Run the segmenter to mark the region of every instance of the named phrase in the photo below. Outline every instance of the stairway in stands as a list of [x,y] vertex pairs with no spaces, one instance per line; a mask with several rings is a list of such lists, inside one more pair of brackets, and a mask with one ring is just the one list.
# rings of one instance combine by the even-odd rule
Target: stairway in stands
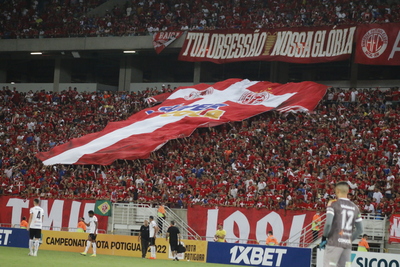
[[[113,234],[130,235],[137,235],[140,228],[144,221],[149,219],[149,216],[153,216],[156,222],[158,222],[157,213],[157,208],[154,208],[147,204],[119,203],[114,203],[112,210],[111,225],[109,225],[110,232]],[[200,239],[199,235],[179,216],[171,209],[165,206],[166,216],[166,220],[163,220],[161,229],[159,236],[165,237],[167,231],[171,221],[175,221],[175,225],[179,228],[183,239]]]

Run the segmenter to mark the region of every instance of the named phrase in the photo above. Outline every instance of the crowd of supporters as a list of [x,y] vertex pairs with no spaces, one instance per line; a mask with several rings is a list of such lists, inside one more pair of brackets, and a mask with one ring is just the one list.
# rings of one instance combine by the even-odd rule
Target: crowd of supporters
[[170,141],[148,159],[131,161],[119,160],[108,166],[57,165],[45,167],[35,156],[36,151],[46,151],[69,140],[103,129],[108,122],[123,120],[148,106],[146,99],[151,96],[173,90],[168,87],[157,90],[150,88],[141,92],[123,92],[81,93],[71,88],[60,93],[40,91],[24,93],[5,87],[0,92],[0,195],[17,195],[24,198],[32,197],[66,199],[110,199],[115,202],[158,203],[163,202],[172,207],[186,207],[190,205],[223,206],[264,209],[311,210],[323,210],[330,198],[334,197],[333,184],[340,180],[348,181],[351,188],[351,197],[363,212],[389,215],[400,210],[400,151],[400,88],[392,88],[388,90],[372,89],[349,89],[331,88],[314,112],[309,114],[268,112],[241,122],[234,122],[213,128],[200,128],[189,137]]
[[145,35],[160,31],[201,30],[222,29],[249,29],[350,24],[400,22],[400,2],[395,0],[381,0],[377,1],[367,0],[360,1],[342,0],[333,1],[321,0],[294,0],[290,1],[280,0],[269,1],[241,0],[165,0],[157,1],[131,0],[126,2],[124,6],[116,6],[104,13],[94,10],[106,1],[102,0],[55,0],[51,1],[9,0],[2,0],[0,4],[0,38],[22,38],[112,36],[124,36]]

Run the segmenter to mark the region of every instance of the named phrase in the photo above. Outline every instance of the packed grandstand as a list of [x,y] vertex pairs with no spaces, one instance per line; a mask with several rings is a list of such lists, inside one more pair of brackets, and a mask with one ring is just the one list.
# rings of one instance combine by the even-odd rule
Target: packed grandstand
[[[234,122],[211,128],[199,128],[190,137],[172,140],[145,160],[118,160],[109,166],[91,165],[67,165],[45,166],[34,156],[38,152],[47,151],[72,139],[102,130],[109,122],[125,120],[133,114],[149,106],[147,99],[173,89],[168,88],[161,91],[151,88],[138,92],[82,92],[73,88],[60,92],[35,91],[19,92],[17,86],[3,87],[0,93],[0,169],[0,194],[29,198],[34,197],[60,199],[110,199],[114,202],[158,203],[163,202],[172,207],[186,207],[192,205],[217,206],[231,206],[256,209],[323,210],[333,194],[334,183],[339,180],[347,180],[351,188],[352,200],[366,213],[389,215],[400,211],[400,197],[399,193],[400,170],[400,92],[399,88],[330,88],[313,113],[265,113],[241,122]],[[0,1],[0,38],[78,37],[91,36],[125,36],[148,35],[158,31],[189,30],[279,28],[286,27],[399,22],[400,3],[394,1],[315,1],[228,1],[224,0],[174,1],[151,1],[131,0],[104,12],[95,12],[105,0],[77,1],[5,1]]]
[[327,203],[333,196],[333,184],[339,180],[347,180],[351,188],[351,199],[366,213],[387,215],[400,212],[399,182],[400,178],[400,154],[399,150],[400,124],[400,88],[330,88],[313,113],[281,113],[276,111],[262,114],[240,122],[234,122],[211,128],[200,128],[187,138],[172,140],[145,160],[119,160],[108,166],[90,165],[66,165],[44,166],[34,155],[75,138],[103,129],[107,123],[121,120],[149,106],[147,98],[163,92],[150,88],[140,92],[110,92],[80,93],[73,88],[57,93],[41,91],[23,93],[14,88],[3,87],[0,93],[0,135],[1,155],[0,194],[29,198],[34,197],[60,199],[110,199],[114,202],[125,202],[157,204],[163,202],[172,207],[187,207],[191,205],[222,206],[275,210],[324,210]]
[[[353,262],[372,262],[381,257],[396,262],[388,244],[400,241],[400,86],[398,76],[400,57],[400,0],[355,1],[345,0],[194,0],[0,0],[0,58],[0,201],[5,208],[0,221],[0,227],[17,227],[35,198],[40,198],[45,212],[44,225],[62,240],[75,236],[76,219],[94,207],[95,211],[105,208],[112,217],[99,219],[99,228],[114,244],[128,240],[133,246],[132,236],[143,221],[162,204],[175,210],[179,216],[167,209],[167,220],[184,219],[180,227],[188,249],[183,259],[209,262],[209,255],[216,255],[218,261],[229,254],[230,263],[236,263],[251,253],[247,249],[239,255],[243,243],[264,245],[267,233],[271,229],[288,252],[291,246],[316,246],[314,217],[319,210],[324,215],[330,200],[336,198],[334,187],[338,181],[346,181],[350,188],[349,198],[358,206],[365,220],[364,231],[370,238],[372,250],[390,253],[351,256]],[[189,123],[176,127],[187,131],[155,145],[147,159],[133,153],[144,151],[144,141],[129,132],[131,139],[120,142],[120,133],[108,139],[112,146],[119,142],[136,160],[112,158],[118,149],[97,148],[108,163],[87,164],[85,160],[65,163],[57,158],[64,148],[74,150],[81,137],[95,136],[103,146],[106,141],[90,133],[107,132],[112,122],[124,122],[142,114],[159,116],[157,107],[180,85],[203,88],[194,94],[202,95],[219,87],[202,86],[231,78],[269,81],[286,85],[301,81],[314,81],[324,88],[318,98],[308,90],[305,99],[317,98],[315,109],[293,104],[286,107],[275,105],[273,110],[216,126],[188,131]],[[216,224],[225,227],[227,243],[233,242],[231,248],[224,253],[216,242],[206,242],[199,239],[213,240]],[[126,255],[122,250],[98,246],[100,254]],[[159,141],[163,137],[142,129],[148,126],[146,121],[140,128],[140,133]],[[188,106],[179,102],[182,106],[165,105],[172,113]],[[73,152],[79,160],[90,154],[82,144],[82,154]],[[45,241],[42,245],[43,250],[58,246]],[[303,266],[297,256],[288,263]],[[265,93],[273,89],[264,87],[257,93]],[[165,248],[158,256],[168,258]],[[168,222],[158,219],[162,229]],[[324,233],[317,223],[318,237]],[[10,234],[9,244],[17,245]],[[18,242],[27,243],[26,239],[17,237]],[[308,39],[294,39],[301,34]],[[49,155],[57,159],[48,163]],[[98,242],[107,243],[102,235]],[[182,99],[191,100],[192,93]],[[81,245],[75,244],[64,251]],[[387,235],[389,217],[391,225]]]
[[105,0],[76,1],[78,0],[54,1],[2,0],[0,4],[0,38],[36,38],[69,37],[120,36],[127,36],[148,35],[158,31],[202,30],[225,29],[248,29],[311,26],[399,22],[400,6],[399,2],[387,0],[377,1],[352,1],[348,0],[332,1],[320,0],[286,1],[207,0],[191,1],[174,0],[150,1],[137,0],[125,1],[120,1],[124,5],[116,5],[106,10],[96,10]]

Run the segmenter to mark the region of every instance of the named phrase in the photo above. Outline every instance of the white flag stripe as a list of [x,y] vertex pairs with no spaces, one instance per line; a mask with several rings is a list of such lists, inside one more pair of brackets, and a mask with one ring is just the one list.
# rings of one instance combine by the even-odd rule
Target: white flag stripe
[[147,102],[145,103],[149,103],[148,104],[153,102],[157,102],[157,101],[154,97],[150,97],[145,100]]
[[[160,128],[168,124],[181,120],[185,116],[174,116],[161,118],[158,116],[141,121],[139,121],[127,126],[109,133],[94,140],[84,145],[66,151],[47,160],[43,161],[44,165],[62,164],[74,164],[84,155],[97,152],[133,135],[137,135],[147,133],[151,133]],[[223,91],[215,90],[213,94],[206,96],[191,104],[199,104],[222,103],[226,101],[238,102],[238,100],[245,91],[250,91],[245,89],[257,83],[246,80],[240,82],[233,84]],[[262,104],[269,107],[275,107],[292,96],[294,94],[286,94],[279,96],[273,96]],[[186,91],[183,95],[189,94],[192,89],[185,89],[180,91]],[[182,98],[182,93],[178,95]]]
[[[115,122],[99,133],[87,136],[82,139],[69,142],[59,146],[47,152],[41,152],[36,155],[45,165],[62,164],[101,164],[106,165],[110,164],[116,159],[135,159],[147,155],[163,146],[168,140],[181,136],[189,136],[197,127],[213,126],[230,121],[238,121],[278,107],[282,111],[295,111],[313,110],[326,92],[327,86],[310,82],[283,85],[266,82],[255,82],[247,80],[231,79],[212,85],[199,85],[188,88],[177,89],[173,94],[165,94],[153,97],[163,99],[168,98],[160,105],[142,111],[130,117],[127,121]],[[140,140],[135,141],[140,134]],[[149,97],[148,101],[154,100]]]
[[[219,103],[215,99],[224,100],[221,102],[230,101],[236,102],[244,92],[245,90],[248,91],[247,88],[253,86],[259,82],[253,82],[246,79],[238,82],[234,83],[225,89],[223,90],[213,90],[213,94],[202,96],[203,99],[207,100],[207,103],[211,103],[208,101],[212,101],[214,103]],[[199,90],[195,88],[187,88],[176,91],[167,99],[172,99],[183,98],[191,93],[195,92],[199,92]],[[211,84],[210,87],[214,87]]]
[[[245,92],[252,92],[246,88],[248,88],[258,83],[259,82],[252,82],[248,80],[245,80],[235,83],[228,87],[224,90],[214,90],[212,94],[201,96],[201,98],[197,101],[192,104],[204,104],[221,103],[229,101],[239,103],[239,100]],[[289,93],[281,95],[270,95],[270,98],[258,104],[266,107],[270,107],[274,108],[278,106],[291,97],[297,93]],[[182,89],[172,94],[168,99],[184,98],[192,93],[199,92],[196,88],[187,88],[186,89]]]
[[167,117],[160,120],[158,116],[141,121],[138,121],[132,124],[122,128],[116,130],[98,138],[82,146],[76,147],[68,150],[60,154],[48,159],[42,162],[44,165],[63,164],[73,164],[77,162],[80,158],[86,154],[89,154],[97,152],[114,144],[124,139],[133,135],[137,135],[147,133],[151,133],[167,124],[175,122],[180,120],[184,118],[175,116]]
[[[161,118],[158,116],[145,120],[136,122],[130,125],[109,133],[94,140],[84,145],[66,151],[44,161],[44,165],[62,164],[74,164],[83,156],[87,154],[95,153],[133,135],[137,135],[147,133],[151,133],[160,128],[168,124],[181,120],[185,116],[174,116]],[[233,84],[224,90],[215,90],[212,95],[207,95],[192,103],[192,105],[199,104],[222,103],[228,101],[237,102],[244,92],[249,91],[247,88],[257,83],[258,82],[251,82],[248,80],[244,80]],[[284,94],[286,95],[274,96],[261,104],[270,107],[275,107],[279,105],[284,101],[290,98],[294,94]],[[195,89],[186,89],[178,91],[180,94],[174,94],[169,98],[181,98],[186,95],[190,94],[193,90],[199,91]]]
[[[167,124],[181,120],[184,116],[173,116],[160,119],[158,116],[141,121],[139,121],[127,126],[109,133],[94,140],[84,145],[66,151],[47,160],[43,161],[44,165],[50,165],[62,163],[67,164],[74,164],[84,155],[97,152],[118,142],[130,136],[153,132]],[[220,103],[225,101],[230,98],[235,94],[230,95],[221,90],[221,94],[214,98],[207,101],[204,99],[200,99],[192,104],[210,103],[211,100],[215,103]],[[243,92],[236,83],[228,87],[234,90],[240,91],[240,96]]]

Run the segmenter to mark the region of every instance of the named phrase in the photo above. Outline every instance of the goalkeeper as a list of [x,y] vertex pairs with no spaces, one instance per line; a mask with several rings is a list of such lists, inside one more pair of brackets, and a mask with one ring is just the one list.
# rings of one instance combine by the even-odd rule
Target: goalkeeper
[[319,245],[319,249],[326,249],[324,259],[324,267],[344,267],[352,265],[350,259],[352,242],[363,233],[363,228],[361,215],[357,206],[347,198],[349,187],[346,182],[340,182],[336,184],[335,191],[337,198],[336,200],[332,200],[328,203],[326,220],[323,234],[322,241]]

